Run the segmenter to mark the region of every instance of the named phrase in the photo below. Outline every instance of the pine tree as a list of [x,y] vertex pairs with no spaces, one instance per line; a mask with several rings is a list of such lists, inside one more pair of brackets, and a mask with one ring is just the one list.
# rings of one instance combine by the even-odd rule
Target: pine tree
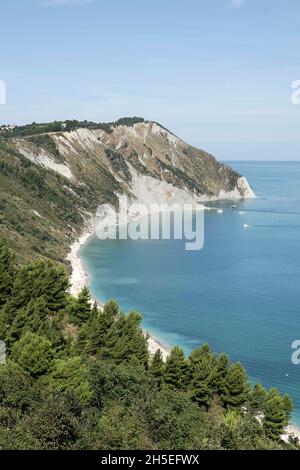
[[85,286],[80,293],[71,313],[74,323],[80,325],[87,322],[91,317],[92,313],[91,308],[91,299],[89,289]]
[[210,404],[213,397],[213,389],[211,381],[212,379],[212,371],[210,358],[208,356],[204,356],[201,362],[199,362],[194,370],[190,393],[192,400],[196,402],[199,406],[203,408],[208,409]]
[[224,395],[225,391],[226,376],[230,363],[229,357],[225,354],[221,353],[219,357],[218,357],[215,365],[213,369],[212,380],[212,385],[215,392],[215,393],[219,395],[220,397]]
[[224,392],[221,398],[226,407],[233,408],[238,408],[242,406],[247,400],[249,395],[249,387],[247,374],[245,370],[239,362],[234,364],[230,365],[227,372],[224,385]]
[[57,351],[62,350],[66,345],[66,341],[63,334],[62,325],[62,319],[58,317],[48,317],[44,322],[40,323],[40,326],[36,333],[40,336],[43,336],[48,339],[51,343],[52,347]]
[[174,347],[171,352],[167,359],[165,368],[164,379],[165,383],[173,387],[180,389],[185,389],[187,381],[187,362],[184,353],[182,349],[178,347]]
[[85,351],[89,354],[97,354],[101,348],[105,347],[107,337],[112,326],[120,312],[118,304],[114,301],[109,301],[104,307],[103,311],[99,312],[97,308],[95,310],[95,305],[92,314],[92,319],[89,325],[87,332],[87,343]]
[[61,392],[74,394],[77,400],[82,404],[89,404],[92,394],[91,387],[89,381],[89,369],[85,362],[79,357],[76,356],[67,358],[55,360],[51,369],[51,372],[43,379],[43,383],[47,384],[47,388],[53,392],[61,393]]
[[23,308],[25,309],[20,309],[16,314],[14,319],[11,325],[6,331],[6,335],[5,340],[8,347],[9,348],[11,348],[14,343],[19,340],[26,327],[28,327],[28,323],[27,308]]
[[96,318],[98,316],[99,312],[97,304],[97,302],[95,301],[92,308],[91,315],[92,318]]
[[30,300],[27,306],[17,311],[10,327],[8,330],[6,340],[10,348],[14,342],[18,340],[25,331],[40,332],[43,330],[43,327],[47,321],[49,311],[47,307],[47,303],[45,298],[43,295],[41,298],[35,299]]
[[147,340],[140,326],[141,320],[141,315],[137,312],[132,311],[127,316],[121,315],[118,321],[115,321],[111,329],[105,343],[107,348],[110,343],[110,355],[117,363],[130,362],[134,355],[140,365],[144,366],[146,368],[148,367],[149,355]]
[[120,309],[118,303],[114,300],[109,300],[105,305],[103,311],[103,313],[107,315],[107,317],[112,318],[116,318],[120,313]]
[[119,314],[118,318],[114,321],[106,335],[103,346],[98,352],[99,356],[104,359],[115,359],[120,361],[122,357],[122,353],[124,346],[123,347],[124,339],[124,330],[126,323],[124,314]]
[[34,377],[36,377],[45,374],[50,368],[54,356],[54,352],[50,342],[47,338],[38,335],[34,333],[26,332],[19,341],[14,344],[12,351],[12,359],[14,360],[22,367]]
[[265,408],[266,400],[267,396],[267,392],[262,385],[258,383],[259,384],[255,384],[251,393],[250,400],[251,407],[254,412],[260,412],[260,413],[264,412]]
[[284,429],[287,424],[287,414],[285,408],[285,403],[278,390],[274,388],[269,391],[266,402],[265,413],[263,424],[267,436],[274,440],[278,440],[283,433]]
[[189,361],[191,373],[193,373],[193,371],[197,366],[200,363],[204,360],[207,360],[211,362],[213,361],[214,356],[208,344],[205,344],[200,347],[192,351],[192,352],[189,357]]
[[164,368],[164,364],[162,354],[160,349],[158,349],[154,354],[151,361],[149,369],[149,371],[151,375],[154,379],[158,386],[160,387],[163,381]]
[[62,266],[58,266],[49,261],[43,260],[35,260],[26,265],[19,270],[15,277],[11,296],[4,308],[4,313],[9,324],[13,321],[16,313],[19,309],[24,308],[33,300],[36,300],[42,297],[45,299],[46,305],[49,312],[57,313],[61,309],[65,308],[66,304],[66,290],[68,286],[68,281],[65,270]]
[[291,399],[288,395],[284,395],[283,400],[284,406],[286,413],[291,414],[294,408],[293,403]]
[[148,368],[149,359],[148,340],[140,326],[142,319],[140,313],[133,311],[127,315],[126,320],[127,325],[128,323],[127,335],[127,339],[129,346],[129,352],[128,356],[129,358],[133,356],[138,360],[139,364],[147,368]]
[[292,412],[294,408],[293,403],[291,399],[288,395],[284,395],[283,398],[283,405],[285,410],[286,416],[286,427],[289,423],[290,419],[290,415]]
[[89,354],[93,354],[93,352],[90,347],[89,339],[91,323],[89,322],[82,325],[77,336],[75,344],[73,344],[73,348],[72,349],[76,355]]

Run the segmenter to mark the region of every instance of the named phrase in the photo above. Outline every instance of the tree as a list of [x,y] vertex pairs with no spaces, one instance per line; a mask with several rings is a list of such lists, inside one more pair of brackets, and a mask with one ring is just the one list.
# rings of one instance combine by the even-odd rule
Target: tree
[[150,364],[149,371],[151,375],[160,388],[161,385],[163,380],[164,368],[164,364],[162,354],[160,349],[157,349],[154,354]]
[[288,425],[290,415],[292,412],[294,408],[293,403],[291,399],[288,395],[284,395],[283,399],[283,403],[284,407],[287,417],[287,423]]
[[188,362],[189,367],[190,379],[192,380],[194,372],[198,365],[199,364],[203,361],[209,361],[212,365],[213,366],[214,355],[211,350],[208,344],[205,344],[200,347],[193,350],[189,357]]
[[26,332],[19,341],[14,344],[11,355],[13,360],[14,360],[34,377],[36,377],[45,374],[51,366],[54,354],[50,341],[46,338],[38,335],[34,333]]
[[125,324],[126,324],[125,315],[120,313],[112,324],[105,337],[103,345],[98,352],[99,356],[104,359],[108,359],[115,360],[119,362],[122,361],[122,352],[124,344]]
[[267,395],[266,391],[262,385],[258,383],[254,386],[250,396],[250,401],[251,407],[254,412],[260,412],[260,413],[264,412]]
[[227,377],[228,368],[230,364],[230,362],[229,358],[226,354],[222,353],[217,359],[216,363],[213,370],[212,379],[212,385],[214,389],[214,390],[220,397],[224,395],[225,391],[226,375]]
[[[262,427],[256,419],[247,414],[245,415],[241,414],[237,409],[228,409],[224,415],[219,428],[219,436],[222,448],[230,450],[238,450],[259,449],[262,441]],[[264,446],[268,448],[268,445]]]
[[199,406],[203,408],[208,409],[213,396],[213,390],[211,381],[212,377],[212,371],[210,362],[210,358],[204,356],[201,362],[198,363],[194,371],[191,386],[191,391],[190,393],[192,400],[196,402]]
[[93,447],[94,449],[117,450],[124,450],[147,449],[151,448],[151,441],[148,435],[148,430],[145,421],[145,417],[140,414],[139,406],[135,405],[128,407],[121,404],[117,401],[112,403],[104,409],[99,420],[96,432],[96,441]]
[[7,341],[10,346],[16,341],[20,338],[24,331],[29,330],[33,332],[39,332],[44,326],[47,321],[48,317],[49,311],[47,307],[47,302],[44,295],[38,298],[30,300],[27,306],[17,311],[7,335]]
[[[40,322],[40,325],[38,329],[34,324],[32,327],[32,331],[37,332],[38,335],[46,337],[50,342],[53,348],[57,351],[62,351],[66,345],[66,341],[64,337],[62,317],[58,316],[49,316],[44,322]],[[38,321],[37,324],[38,326]]]
[[288,422],[287,413],[285,408],[286,404],[282,397],[277,389],[274,388],[269,391],[266,402],[265,413],[263,424],[267,436],[274,440],[278,440],[283,433],[284,429]]
[[[111,329],[112,335],[109,340],[112,347],[110,355],[118,363],[129,362],[135,358],[139,364],[147,368],[148,366],[149,354],[147,340],[140,326],[141,320],[141,316],[138,312],[132,311],[127,316],[123,315],[115,322]],[[119,333],[115,334],[119,329]],[[106,340],[106,345],[108,344]]]
[[142,366],[137,367],[130,364],[121,364],[116,366],[113,362],[97,360],[91,365],[91,382],[93,393],[93,399],[95,404],[102,409],[106,404],[114,401],[118,401],[126,406],[130,406],[140,400],[144,403],[148,400],[150,396],[154,391],[153,383],[150,380],[145,370]]
[[34,387],[33,381],[30,375],[17,364],[9,360],[8,360],[6,365],[0,365],[0,407],[6,407],[24,412],[30,407],[38,395],[37,391]]
[[47,308],[50,312],[57,313],[66,306],[66,290],[68,286],[68,281],[65,269],[61,266],[55,265],[53,262],[39,259],[29,263],[20,269],[16,274],[11,295],[9,300],[4,307],[4,313],[9,324],[12,323],[17,312],[21,309],[26,307],[32,300],[36,300],[43,297]]
[[226,407],[233,408],[238,408],[242,406],[247,400],[249,395],[249,387],[247,374],[245,370],[239,362],[234,364],[230,365],[227,372],[224,385],[224,392],[221,398]]
[[114,300],[109,300],[105,305],[103,311],[103,315],[104,315],[109,319],[115,319],[120,313],[120,309],[118,303]]
[[72,394],[81,405],[86,405],[90,403],[92,396],[92,392],[89,380],[89,367],[84,363],[80,357],[73,357],[71,358],[55,360],[50,374],[44,377],[43,381],[47,386],[48,389],[54,392]]
[[146,414],[150,435],[154,444],[154,448],[163,449],[202,449],[205,441],[208,424],[206,414],[194,403],[190,400],[186,394],[174,389],[165,387],[157,393],[147,405],[146,410]]
[[173,387],[180,389],[185,389],[187,380],[187,362],[184,353],[182,349],[178,347],[174,347],[168,357],[167,357],[165,369],[164,378],[165,383]]
[[54,398],[47,399],[36,409],[34,414],[26,418],[23,423],[24,428],[24,432],[28,433],[31,439],[30,448],[34,449],[55,450],[81,450],[87,448],[88,444],[88,438],[77,417],[74,416],[66,403],[62,399]]
[[105,304],[102,312],[99,313],[97,309],[95,311],[95,305],[92,313],[92,317],[87,327],[84,331],[80,333],[83,338],[84,334],[86,343],[84,349],[86,353],[91,354],[97,354],[101,348],[105,347],[107,337],[110,330],[113,324],[117,318],[120,313],[118,303],[112,300]]
[[87,322],[91,317],[91,298],[89,290],[87,287],[84,287],[80,293],[77,300],[74,305],[72,311],[72,318],[75,324],[81,325]]
[[189,357],[189,359],[191,366],[195,366],[204,359],[206,359],[213,358],[213,354],[211,349],[208,344],[203,344],[202,346],[193,350]]

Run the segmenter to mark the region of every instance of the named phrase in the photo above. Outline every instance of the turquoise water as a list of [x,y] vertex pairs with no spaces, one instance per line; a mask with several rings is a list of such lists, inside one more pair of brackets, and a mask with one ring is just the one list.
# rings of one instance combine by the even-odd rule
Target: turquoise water
[[[216,352],[226,351],[233,360],[241,361],[247,368],[252,381],[259,381],[268,387],[277,386],[282,391],[291,395],[295,403],[294,423],[300,426],[300,367],[291,363],[291,343],[300,336],[300,163],[234,162],[232,166],[247,177],[258,196],[256,200],[237,202],[237,210],[229,210],[219,214],[215,211],[205,213],[205,245],[202,251],[185,252],[183,241],[100,241],[94,237],[81,249],[81,256],[91,276],[91,289],[94,296],[104,300],[116,298],[124,310],[136,309],[143,313],[143,326],[169,346],[179,344],[187,352],[207,341]],[[230,208],[232,202],[226,201],[210,205]],[[251,225],[249,229],[242,228],[244,224]]]

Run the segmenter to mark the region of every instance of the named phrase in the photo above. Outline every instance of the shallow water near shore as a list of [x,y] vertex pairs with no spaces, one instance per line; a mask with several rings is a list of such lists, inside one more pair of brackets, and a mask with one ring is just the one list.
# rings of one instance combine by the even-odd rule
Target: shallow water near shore
[[233,202],[237,209],[231,210],[232,201],[215,202],[206,205],[225,209],[222,214],[214,210],[205,212],[205,244],[203,250],[189,252],[184,250],[184,241],[172,240],[144,241],[118,240],[100,241],[93,235],[81,249],[80,255],[90,275],[92,295],[104,301],[113,298],[118,300],[123,310],[139,310],[143,315],[143,326],[168,346],[181,345],[186,353],[205,342],[209,343],[214,351],[228,353],[232,360],[241,361],[247,369],[252,382],[258,381],[267,387],[276,386],[284,393],[289,393],[295,404],[293,422],[300,427],[300,367],[292,364],[292,342],[300,337],[300,163],[280,162],[235,162],[230,164],[246,177],[258,196],[255,200]]

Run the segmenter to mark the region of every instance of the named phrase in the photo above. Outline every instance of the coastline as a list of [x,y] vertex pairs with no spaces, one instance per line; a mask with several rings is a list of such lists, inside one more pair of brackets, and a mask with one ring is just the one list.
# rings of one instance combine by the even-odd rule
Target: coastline
[[[69,291],[71,295],[77,297],[84,286],[89,287],[90,279],[89,281],[89,276],[79,255],[79,250],[95,232],[94,229],[90,228],[84,230],[80,237],[71,245],[69,254],[66,259],[70,262],[72,270],[70,278],[70,286]],[[148,335],[148,348],[151,355],[154,355],[157,350],[161,351],[164,362],[170,353],[170,349],[148,331],[145,331],[145,335]],[[285,428],[285,431],[281,438],[284,442],[288,442],[290,437],[298,439],[300,443],[300,428],[292,423]],[[92,299],[95,300],[102,309],[104,304],[100,299]]]
[[[81,291],[84,286],[89,287],[90,280],[87,272],[85,268],[82,260],[79,255],[79,251],[80,249],[94,233],[94,229],[86,229],[76,241],[71,245],[69,255],[68,253],[67,260],[70,262],[72,270],[70,278],[70,286],[69,291],[72,296],[77,297]],[[148,348],[151,355],[154,355],[157,350],[161,351],[164,362],[165,361],[170,351],[168,347],[163,344],[160,340],[155,337],[149,332],[145,330],[145,335],[149,335],[148,344]],[[102,309],[104,304],[100,299],[93,299],[94,302],[95,300]]]
[[94,233],[94,231],[86,229],[78,239],[71,245],[69,254],[68,254],[66,259],[70,262],[72,269],[70,279],[70,286],[69,291],[72,296],[77,297],[81,291],[83,287],[88,286],[89,282],[89,278],[82,261],[78,253],[80,249]]
[[298,439],[300,443],[300,428],[299,428],[293,424],[289,424],[285,429],[285,433],[281,436],[281,438],[284,442],[288,442],[290,437],[294,438],[298,438]]

